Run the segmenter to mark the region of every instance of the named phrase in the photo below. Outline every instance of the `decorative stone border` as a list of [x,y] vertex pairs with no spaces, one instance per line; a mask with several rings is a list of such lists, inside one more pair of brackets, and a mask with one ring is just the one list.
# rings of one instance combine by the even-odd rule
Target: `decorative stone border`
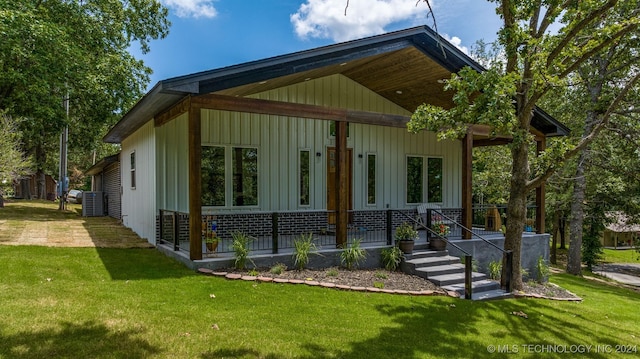
[[[383,289],[372,287],[364,287],[341,285],[329,282],[320,282],[312,280],[289,279],[268,277],[243,275],[236,273],[220,272],[205,268],[199,268],[197,271],[202,274],[207,275],[221,277],[231,280],[239,280],[277,283],[304,284],[310,286],[317,286],[327,288],[362,292],[394,294],[420,296],[443,295],[443,293],[430,290],[413,291],[401,290],[395,290]],[[447,291],[445,295],[456,298],[461,297],[456,291]]]

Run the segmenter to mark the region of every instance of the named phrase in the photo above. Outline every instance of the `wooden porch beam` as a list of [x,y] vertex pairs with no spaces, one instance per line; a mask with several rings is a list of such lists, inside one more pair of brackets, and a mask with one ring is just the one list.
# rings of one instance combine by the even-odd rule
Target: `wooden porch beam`
[[[544,180],[536,189],[535,193],[536,203],[536,232],[540,234],[546,232],[545,223],[545,209],[546,203],[545,196],[546,192],[545,183]],[[543,152],[546,148],[546,139],[543,137],[541,140],[537,141],[537,151],[538,155]]]
[[346,248],[347,242],[348,213],[349,197],[348,159],[347,138],[347,122],[341,121],[336,121],[336,132],[335,136],[336,150],[336,195],[336,248]]
[[202,189],[201,170],[201,158],[202,154],[201,139],[201,112],[200,108],[192,108],[189,109],[188,130],[188,149],[189,155],[188,159],[189,197],[189,238],[190,260],[202,260],[202,208],[201,193]]
[[[473,148],[474,144],[472,130],[470,128],[462,140],[462,182],[462,225],[467,228],[471,229],[472,227],[473,208],[472,195],[472,178]],[[471,239],[472,232],[463,229],[462,234],[462,239]]]
[[349,122],[387,126],[394,127],[406,127],[406,123],[410,120],[410,116],[394,115],[373,112],[359,111],[288,102],[210,94],[192,97],[191,103],[195,107],[207,109],[251,113],[290,117]]
[[191,95],[188,95],[178,103],[166,110],[160,113],[154,117],[154,126],[159,127],[171,121],[181,115],[189,111],[191,107]]

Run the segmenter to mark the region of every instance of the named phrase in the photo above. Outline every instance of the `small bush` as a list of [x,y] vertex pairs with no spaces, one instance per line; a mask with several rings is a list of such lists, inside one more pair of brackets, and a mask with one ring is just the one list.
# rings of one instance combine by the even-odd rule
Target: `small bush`
[[351,246],[343,250],[340,256],[341,258],[341,262],[346,268],[350,270],[356,267],[366,258],[367,254],[366,250],[360,247],[360,239],[355,239]]
[[500,261],[490,261],[488,265],[489,273],[489,277],[493,280],[499,280],[501,277],[502,266],[502,262]]
[[232,232],[232,248],[234,252],[235,260],[235,265],[236,269],[244,269],[246,265],[246,261],[250,252],[249,247],[250,237],[246,234],[240,231]]
[[327,271],[326,275],[331,277],[335,277],[339,275],[339,271],[335,268],[331,268]]
[[287,268],[288,267],[284,264],[280,263],[276,263],[275,265],[271,267],[270,272],[271,273],[277,275],[279,275],[285,272]]
[[256,268],[252,269],[248,272],[248,275],[253,276],[258,276],[259,274],[259,273]]
[[317,251],[317,247],[314,242],[313,233],[309,233],[307,234],[302,234],[294,239],[294,252],[293,256],[294,260],[294,264],[299,271],[305,268],[309,261],[309,257],[311,253],[315,253]]
[[404,256],[401,250],[396,246],[389,248],[385,248],[381,250],[381,256],[382,264],[385,269],[389,271],[393,271],[397,270]]
[[385,286],[383,282],[374,281],[373,286],[375,287],[373,288],[384,289],[384,285]]
[[542,283],[546,281],[550,274],[550,270],[549,266],[546,262],[542,256],[540,256],[537,261],[536,266],[537,283]]
[[386,273],[380,272],[376,272],[375,277],[379,279],[388,279],[388,275]]

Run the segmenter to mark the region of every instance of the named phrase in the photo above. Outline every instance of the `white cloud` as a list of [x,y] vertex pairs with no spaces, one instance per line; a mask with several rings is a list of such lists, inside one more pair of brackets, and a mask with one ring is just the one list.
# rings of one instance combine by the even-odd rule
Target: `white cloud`
[[455,37],[450,37],[446,34],[444,34],[440,35],[464,53],[468,55],[469,55],[469,49],[465,46],[461,46],[462,41],[459,37],[453,36]]
[[424,22],[429,8],[420,1],[416,6],[416,1],[406,0],[349,0],[346,12],[347,0],[306,0],[295,13],[290,16],[290,20],[294,26],[296,34],[301,38],[329,38],[339,42],[385,33],[385,27],[390,24],[403,21]]
[[185,18],[191,17],[192,18],[198,18],[202,17],[207,18],[212,18],[217,15],[217,11],[213,5],[213,0],[161,0],[163,4],[175,12],[178,17]]

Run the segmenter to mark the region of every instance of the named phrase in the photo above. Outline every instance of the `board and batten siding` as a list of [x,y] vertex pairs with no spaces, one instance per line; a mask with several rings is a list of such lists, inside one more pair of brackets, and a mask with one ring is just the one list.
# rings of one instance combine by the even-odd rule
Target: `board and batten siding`
[[158,209],[169,210],[188,213],[189,209],[188,151],[188,114],[186,113],[156,129],[156,155],[157,173],[156,177],[157,193],[157,201]]
[[[121,142],[121,148],[122,198],[122,221],[124,225],[130,228],[141,237],[146,239],[151,243],[155,243],[156,191],[156,159],[155,132],[153,120],[149,122]],[[131,182],[131,152],[135,152],[136,170],[136,186],[132,189]]]
[[[334,146],[335,140],[329,135],[330,121],[210,110],[202,110],[202,145],[258,147],[258,169],[259,193],[258,206],[229,208],[205,207],[202,213],[243,210],[273,211],[326,209],[327,148]],[[461,141],[437,141],[435,134],[425,131],[418,134],[411,134],[404,128],[395,128],[351,123],[347,145],[353,149],[353,205],[355,210],[416,207],[406,203],[406,166],[407,156],[412,155],[443,158],[443,208],[459,208],[461,204]],[[272,100],[410,116],[410,113],[366,88],[341,75],[333,75],[327,77],[257,94],[251,97]],[[300,206],[299,201],[299,150],[310,150],[311,160],[310,206]],[[376,154],[376,205],[367,205],[366,194],[367,167],[366,162],[367,154]],[[176,140],[175,146],[167,147],[166,151],[159,151],[158,156],[171,157],[170,152],[178,152],[177,157],[185,153],[186,144]],[[163,134],[183,138],[182,133],[186,125],[186,119],[179,118],[173,130],[165,128]],[[173,194],[170,182],[162,183],[158,181],[159,189],[166,186],[167,202],[178,203],[180,197],[188,198],[186,193],[177,193],[177,198],[168,200]],[[188,183],[185,171],[176,171],[178,183]],[[188,204],[179,203],[178,209]]]
[[102,187],[107,196],[107,202],[108,216],[120,220],[121,218],[121,179],[120,162],[117,161],[104,169],[103,174],[104,183]]

